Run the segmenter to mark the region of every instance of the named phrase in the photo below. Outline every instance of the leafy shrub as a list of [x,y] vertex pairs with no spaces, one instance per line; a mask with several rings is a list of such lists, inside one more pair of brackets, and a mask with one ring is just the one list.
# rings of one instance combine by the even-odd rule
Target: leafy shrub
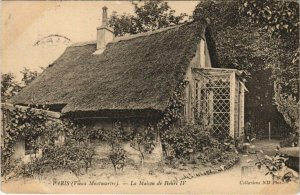
[[289,136],[282,141],[280,143],[280,147],[294,147],[298,146],[299,139],[298,132],[294,132],[296,133],[290,133]]
[[206,166],[207,165],[215,165],[219,163],[224,163],[229,160],[230,160],[232,152],[233,151],[225,151],[220,148],[214,147],[210,148],[208,148],[203,152],[198,154],[198,157],[197,157],[200,163]]
[[133,133],[133,139],[131,140],[130,145],[133,149],[137,150],[140,154],[140,156],[142,167],[143,169],[143,162],[145,158],[145,154],[151,154],[155,147],[155,140],[156,134],[155,130],[153,126],[149,125],[149,126],[144,129],[146,130],[139,130],[141,131],[135,130]]
[[216,163],[222,155],[222,151],[218,148],[210,148],[208,149],[203,153],[208,156],[208,159],[213,160],[215,160]]
[[[50,125],[44,133],[47,135],[45,142],[41,145],[42,152],[42,156],[39,158],[35,158],[29,163],[24,165],[24,176],[32,176],[35,174],[41,175],[49,167],[52,171],[58,169],[66,169],[72,171],[77,177],[80,173],[80,169],[85,167],[85,172],[90,167],[94,154],[94,148],[88,141],[87,137],[83,132],[85,131],[85,127],[68,121],[64,121],[64,123],[57,123],[55,122]],[[60,136],[59,132],[63,130],[67,137],[63,143],[57,144],[56,140]]]
[[271,156],[265,155],[261,160],[256,154],[258,161],[254,164],[256,165],[258,169],[260,169],[264,166],[267,170],[266,174],[264,175],[271,175],[273,180],[280,180],[284,182],[288,182],[295,179],[299,179],[298,177],[298,173],[286,167],[286,161],[289,159],[284,156],[284,155],[277,153],[273,156]]
[[202,126],[198,124],[190,125],[188,124],[181,127],[176,128],[165,131],[162,135],[163,146],[165,150],[167,163],[174,167],[178,167],[178,163],[181,164],[186,165],[187,163],[192,164],[196,164],[200,163],[204,165],[212,165],[220,163],[224,163],[230,160],[232,154],[236,151],[235,146],[235,142],[233,138],[227,136],[219,140],[212,136],[209,129],[206,129]]
[[126,162],[126,151],[119,146],[115,147],[111,150],[111,151],[109,155],[109,159],[110,159],[114,167],[115,172],[121,169],[122,171],[124,167]]
[[[25,109],[17,108],[17,107],[12,110],[4,109],[7,120],[5,124],[6,126],[3,146],[1,148],[1,172],[2,176],[15,172],[24,176],[32,176],[35,174],[41,175],[49,166],[53,170],[60,168],[66,168],[78,175],[81,167],[85,167],[86,169],[91,166],[92,158],[94,154],[94,148],[88,144],[89,142],[85,127],[67,120],[61,121],[57,121],[49,120],[44,110],[38,110],[30,107]],[[27,145],[28,143],[35,154],[40,150],[42,150],[42,156],[38,158],[34,155],[28,164],[18,164],[16,168],[12,168],[11,163],[11,157],[14,152],[14,145],[19,138],[24,139]],[[16,169],[21,170],[22,171],[16,171]]]
[[117,121],[114,125],[113,129],[111,130],[99,129],[95,129],[90,132],[90,137],[96,138],[100,140],[106,141],[110,144],[111,148],[111,150],[108,156],[112,163],[115,171],[119,170],[124,168],[126,160],[125,150],[121,148],[121,142],[128,139],[129,135],[125,132],[121,122]]
[[18,159],[13,159],[15,160],[10,160],[10,162],[9,163],[1,164],[1,174],[4,178],[4,180],[7,180],[11,178],[22,174],[23,172],[23,167],[22,165],[24,164],[22,160]]
[[177,128],[172,129],[165,131],[162,137],[163,144],[167,154],[167,158],[170,159],[174,158],[178,159],[183,158],[190,159],[192,155],[203,152],[208,148],[215,147],[219,147],[219,142],[212,137],[209,132],[202,127],[198,125],[185,125],[185,126]]

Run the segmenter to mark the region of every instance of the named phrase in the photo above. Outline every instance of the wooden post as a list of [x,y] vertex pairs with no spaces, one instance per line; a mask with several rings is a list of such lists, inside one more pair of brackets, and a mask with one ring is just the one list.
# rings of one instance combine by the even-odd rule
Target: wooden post
[[235,80],[236,80],[235,76],[235,72],[233,72],[232,74],[231,72],[230,79],[230,136],[235,137],[236,137],[234,133],[235,131],[234,127],[235,125],[235,111],[234,113],[235,109],[235,87],[236,83]]
[[271,122],[269,122],[268,125],[269,129],[268,127],[269,131],[269,142],[271,139]]

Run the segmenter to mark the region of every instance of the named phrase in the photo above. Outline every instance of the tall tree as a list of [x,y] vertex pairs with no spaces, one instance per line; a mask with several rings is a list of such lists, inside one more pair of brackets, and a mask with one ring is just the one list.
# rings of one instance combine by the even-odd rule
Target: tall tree
[[278,44],[279,58],[280,63],[274,64],[272,68],[273,72],[273,76],[275,83],[275,93],[274,97],[277,108],[283,115],[285,119],[294,129],[300,129],[299,114],[299,72],[299,24],[300,26],[299,17],[299,2],[295,0],[284,1],[274,0],[242,0],[241,2],[240,9],[241,13],[248,16],[250,23],[254,24],[258,24],[261,28],[263,30],[276,40]]
[[[276,38],[265,32],[263,24],[257,23],[249,23],[249,17],[241,13],[241,1],[235,0],[220,0],[216,1],[210,0],[204,0],[199,3],[196,8],[193,15],[194,20],[201,18],[210,18],[216,45],[218,61],[222,67],[234,68],[246,70],[252,75],[248,78],[247,86],[250,92],[246,97],[246,120],[252,121],[256,126],[257,133],[262,133],[263,129],[267,129],[267,125],[269,121],[274,121],[275,124],[283,118],[276,111],[273,100],[274,95],[273,82],[276,80],[275,71],[282,71],[276,65],[287,65],[284,60],[287,60],[289,65],[292,61],[292,57],[288,59],[281,56],[288,56],[294,50],[287,47],[285,42],[281,39]],[[291,38],[293,42],[298,43],[298,39]]]
[[15,76],[11,73],[6,73],[8,74],[1,74],[1,102],[5,102],[22,89],[21,85],[15,80]]
[[23,71],[21,71],[22,76],[21,83],[17,81],[15,75],[12,73],[1,74],[1,102],[5,102],[19,92],[23,88],[33,81],[34,80],[35,80],[38,75],[38,73],[37,71],[33,71],[27,68],[24,68]]
[[175,14],[175,10],[172,10],[168,4],[168,3],[161,0],[156,0],[152,1],[148,1],[136,3],[137,2],[132,2],[134,9],[134,15],[128,14],[119,15],[114,11],[109,21],[109,25],[113,28],[116,36],[122,36],[126,34],[135,34],[163,28],[170,26],[179,24],[185,21],[187,15],[183,13],[177,16]]
[[21,70],[22,77],[23,75],[22,80],[25,86],[32,82],[38,75],[38,72],[37,71],[33,71],[27,68],[24,68],[22,72]]

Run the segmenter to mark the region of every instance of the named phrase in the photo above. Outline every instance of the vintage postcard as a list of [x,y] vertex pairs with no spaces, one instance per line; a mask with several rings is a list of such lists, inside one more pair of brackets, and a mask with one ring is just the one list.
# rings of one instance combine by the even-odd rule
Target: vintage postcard
[[44,193],[155,194],[299,194],[299,1],[259,0],[144,1],[1,1],[1,192],[6,193]]

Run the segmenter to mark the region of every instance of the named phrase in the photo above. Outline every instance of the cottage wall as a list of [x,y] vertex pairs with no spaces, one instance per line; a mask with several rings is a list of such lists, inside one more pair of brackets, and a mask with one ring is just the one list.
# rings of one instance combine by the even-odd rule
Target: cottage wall
[[[14,145],[14,151],[12,155],[12,160],[22,160],[25,162],[29,162],[32,154],[36,157],[40,157],[42,155],[42,151],[40,150],[36,153],[38,154],[33,154],[29,151],[26,152],[25,142],[25,138],[24,136],[20,136]],[[2,107],[1,111],[2,115],[1,119],[2,119],[1,139],[2,143],[1,141],[2,146],[4,146],[4,141],[3,143],[4,137],[5,137],[7,132],[6,132],[10,122],[10,120],[3,110],[2,109],[7,109],[12,110],[16,108],[23,110],[27,109],[29,107],[17,105],[15,106],[11,104],[6,103],[2,103],[1,106]],[[52,121],[60,121],[60,113],[56,112],[42,110],[47,114],[49,120]],[[40,109],[32,108],[32,111],[40,113],[38,112],[42,111]],[[41,139],[38,140],[42,141]]]
[[194,96],[195,92],[195,82],[192,73],[192,68],[212,68],[210,56],[206,41],[202,38],[200,42],[197,46],[197,49],[194,57],[191,61],[189,65],[185,76],[185,80],[189,81],[189,83],[186,88],[185,91],[185,105],[184,112],[185,120],[191,122],[193,122],[194,118],[194,114],[192,111],[192,100],[196,99],[195,98]]
[[[144,131],[148,124],[153,122],[153,120],[139,119],[130,118],[124,119],[117,119],[107,118],[103,119],[84,120],[89,124],[87,124],[87,128],[97,129],[101,129],[101,128],[105,130],[110,131],[113,129],[115,122],[120,121],[125,131],[130,132],[132,132],[136,127],[138,131]],[[91,140],[92,143],[95,147],[95,151],[96,155],[100,158],[108,158],[108,155],[111,149],[111,146],[105,141],[103,141],[95,139],[96,140]],[[156,146],[152,154],[149,154],[145,156],[145,162],[157,162],[161,160],[163,155],[162,148],[161,144],[159,139],[157,138]],[[130,159],[137,163],[140,162],[139,152],[130,146],[130,143],[125,141],[121,143],[122,148],[126,151],[126,156]]]
[[[133,125],[135,120],[125,119],[119,119],[105,118],[107,119],[89,120],[85,120],[87,128],[92,128],[97,129],[102,128],[108,131],[111,131],[116,121],[121,121],[125,131],[131,131],[137,126],[138,126],[138,130],[143,131],[150,122],[153,122],[150,120],[138,120],[140,121],[138,125]],[[91,140],[91,142],[95,147],[95,151],[97,158],[108,158],[108,155],[111,149],[111,147],[107,142],[98,140],[94,139],[96,140]],[[25,162],[30,162],[30,155],[25,155],[25,143],[24,138],[17,140],[15,147],[15,151],[12,157],[13,160],[21,159]],[[145,155],[145,162],[157,162],[162,160],[163,155],[161,143],[159,139],[157,138],[156,146],[152,154]],[[121,144],[122,148],[126,151],[126,156],[130,159],[137,163],[141,162],[140,161],[139,152],[131,147],[129,142],[122,142]],[[37,155],[40,156],[41,152]]]
[[[91,142],[95,147],[95,151],[97,158],[102,159],[107,159],[109,154],[111,150],[111,147],[108,142],[96,140],[91,140]],[[158,141],[154,150],[151,154],[146,154],[145,157],[145,162],[153,163],[161,161],[163,158],[163,154],[161,145],[160,141]],[[140,153],[136,150],[131,147],[129,142],[123,142],[122,141],[121,146],[126,152],[126,155],[128,159],[133,160],[137,165],[140,161]]]

